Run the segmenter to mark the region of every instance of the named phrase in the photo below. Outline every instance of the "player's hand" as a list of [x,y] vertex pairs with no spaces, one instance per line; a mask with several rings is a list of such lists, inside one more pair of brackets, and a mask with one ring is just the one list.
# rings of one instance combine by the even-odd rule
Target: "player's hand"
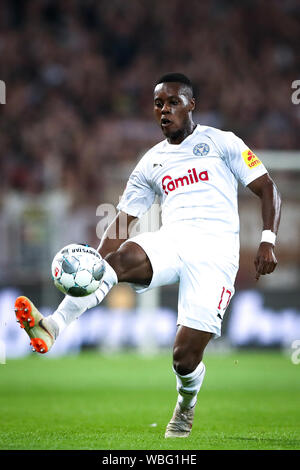
[[256,270],[256,277],[257,282],[259,279],[260,275],[271,274],[275,269],[277,264],[277,260],[274,251],[274,246],[270,243],[262,242],[259,246],[256,257],[254,262]]

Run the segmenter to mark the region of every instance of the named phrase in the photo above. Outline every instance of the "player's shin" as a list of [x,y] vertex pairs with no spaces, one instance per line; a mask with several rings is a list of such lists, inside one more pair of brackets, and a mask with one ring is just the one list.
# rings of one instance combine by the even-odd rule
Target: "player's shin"
[[102,282],[99,288],[93,293],[85,297],[74,297],[67,295],[60,304],[55,312],[49,317],[56,322],[59,330],[59,334],[73,321],[83,314],[87,310],[100,304],[114,285],[118,283],[118,279],[116,273],[112,267],[104,260],[105,266],[105,273],[102,279]]
[[203,382],[205,374],[205,365],[201,361],[196,369],[191,373],[187,375],[181,375],[174,371],[176,375],[177,386],[178,396],[178,403],[182,409],[191,408],[195,405],[197,400],[197,396]]

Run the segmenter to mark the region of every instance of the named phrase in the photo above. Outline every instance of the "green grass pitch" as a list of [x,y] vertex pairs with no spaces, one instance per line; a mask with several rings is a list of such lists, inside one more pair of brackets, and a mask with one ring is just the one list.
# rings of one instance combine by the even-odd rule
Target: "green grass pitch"
[[8,360],[5,365],[0,365],[0,449],[77,449],[142,450],[259,449],[300,449],[300,365],[294,365],[288,356],[279,353],[235,352],[222,355],[207,354],[205,358],[207,373],[199,396],[192,433],[188,439],[164,439],[165,427],[172,414],[176,399],[175,378],[171,368],[171,354],[162,354],[147,358],[130,353],[109,356],[92,352],[61,358],[49,358],[33,355],[23,360]]

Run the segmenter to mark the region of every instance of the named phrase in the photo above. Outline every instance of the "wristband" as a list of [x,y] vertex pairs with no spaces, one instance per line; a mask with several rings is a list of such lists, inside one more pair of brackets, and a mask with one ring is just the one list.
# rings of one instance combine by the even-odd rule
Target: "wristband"
[[261,243],[263,242],[267,242],[273,244],[275,247],[276,236],[277,235],[270,230],[263,230],[262,232]]

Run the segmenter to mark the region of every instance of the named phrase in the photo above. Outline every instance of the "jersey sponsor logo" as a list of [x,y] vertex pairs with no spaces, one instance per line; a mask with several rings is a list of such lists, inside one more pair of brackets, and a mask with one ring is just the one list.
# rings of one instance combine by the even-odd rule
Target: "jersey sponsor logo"
[[164,176],[162,180],[162,188],[166,195],[167,194],[175,190],[179,187],[181,187],[209,180],[208,173],[206,170],[201,172],[197,174],[196,169],[194,168],[188,170],[188,174],[177,178],[173,178],[169,175]]
[[193,149],[193,151],[194,155],[199,156],[206,156],[209,152],[210,148],[208,144],[206,143],[200,143],[196,145],[195,145]]
[[249,149],[248,149],[244,151],[243,150],[242,154],[244,161],[249,168],[252,169],[256,167],[261,164],[261,162],[257,156]]

